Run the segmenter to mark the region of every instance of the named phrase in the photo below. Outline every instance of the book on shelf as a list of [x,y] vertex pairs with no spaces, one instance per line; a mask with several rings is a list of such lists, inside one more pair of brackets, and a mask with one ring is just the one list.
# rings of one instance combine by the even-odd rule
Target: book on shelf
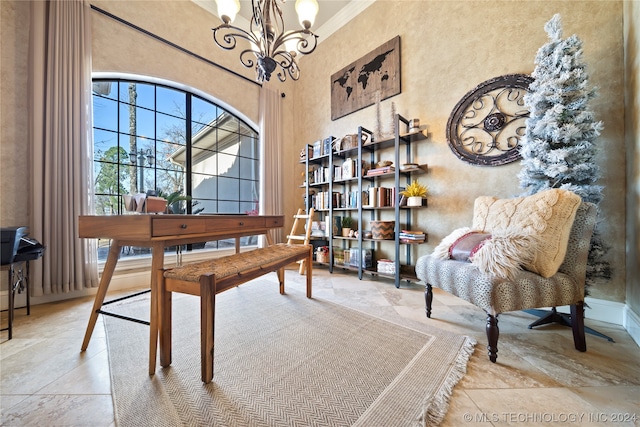
[[337,181],[343,180],[342,167],[337,165],[334,165],[333,168],[333,179]]
[[333,208],[343,207],[340,204],[341,194],[338,192],[334,192],[330,198],[329,192],[319,192],[315,195],[312,195],[312,206],[317,210],[328,210],[330,205],[330,199],[332,204]]
[[381,207],[390,206],[389,200],[390,190],[389,188],[383,187],[379,187],[378,190],[378,200],[377,205]]
[[368,200],[367,207],[377,207],[378,197],[378,187],[370,187],[368,191]]
[[320,140],[313,142],[313,157],[320,157],[322,154],[322,143]]
[[329,181],[329,168],[327,167],[319,167],[314,170],[313,181],[315,183],[324,183]]
[[322,154],[324,155],[328,155],[332,153],[332,145],[333,137],[328,137],[323,140],[322,145],[323,143],[322,150]]

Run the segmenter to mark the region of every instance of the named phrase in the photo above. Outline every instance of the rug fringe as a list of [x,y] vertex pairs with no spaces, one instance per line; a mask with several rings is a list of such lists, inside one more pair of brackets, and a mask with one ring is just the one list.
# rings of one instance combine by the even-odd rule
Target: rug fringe
[[435,395],[427,397],[423,405],[423,411],[418,420],[421,427],[434,427],[439,425],[443,420],[447,412],[449,406],[449,402],[455,385],[460,381],[466,372],[466,367],[469,359],[473,353],[477,342],[474,338],[466,336],[460,352],[452,363],[450,375],[447,375],[445,381]]

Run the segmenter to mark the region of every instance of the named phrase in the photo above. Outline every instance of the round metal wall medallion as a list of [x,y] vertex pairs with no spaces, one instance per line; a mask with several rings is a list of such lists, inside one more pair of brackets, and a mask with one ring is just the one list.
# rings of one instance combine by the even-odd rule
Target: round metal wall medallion
[[529,110],[525,107],[523,97],[528,91],[529,86],[533,79],[530,75],[523,74],[511,74],[493,78],[482,83],[465,95],[456,105],[449,118],[446,130],[449,146],[456,156],[462,160],[476,165],[489,166],[496,166],[510,163],[520,158],[519,144],[525,130],[525,122],[529,115]]

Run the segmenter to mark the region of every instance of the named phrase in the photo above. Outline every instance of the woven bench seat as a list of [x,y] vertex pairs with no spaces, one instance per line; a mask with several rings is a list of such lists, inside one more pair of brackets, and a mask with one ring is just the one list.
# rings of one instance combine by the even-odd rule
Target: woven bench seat
[[163,277],[167,278],[198,283],[202,275],[209,274],[215,274],[218,283],[224,278],[247,275],[253,272],[260,272],[264,274],[275,271],[274,264],[279,264],[284,260],[291,258],[295,261],[306,258],[309,253],[309,247],[305,245],[276,244],[268,247],[240,253],[215,259],[198,262],[166,270]]
[[159,271],[157,276],[159,287],[160,346],[160,362],[163,367],[171,365],[171,293],[178,292],[199,296],[201,308],[201,363],[202,381],[208,383],[213,379],[213,372],[215,304],[215,295],[226,290],[271,272],[277,272],[279,281],[280,293],[284,295],[284,267],[296,261],[305,260],[306,272],[306,294],[309,299],[312,295],[312,261],[313,249],[311,245],[276,244],[267,247]]

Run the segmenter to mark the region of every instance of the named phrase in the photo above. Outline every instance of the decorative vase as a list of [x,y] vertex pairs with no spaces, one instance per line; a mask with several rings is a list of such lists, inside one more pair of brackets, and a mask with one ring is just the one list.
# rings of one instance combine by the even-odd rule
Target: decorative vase
[[407,198],[407,206],[415,207],[418,206],[422,206],[422,197],[416,196],[412,196]]

